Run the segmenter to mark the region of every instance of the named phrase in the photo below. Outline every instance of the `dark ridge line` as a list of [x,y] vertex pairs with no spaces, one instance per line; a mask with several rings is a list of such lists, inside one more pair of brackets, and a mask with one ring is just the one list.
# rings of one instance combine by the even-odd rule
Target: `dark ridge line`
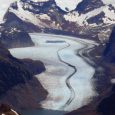
[[[70,45],[68,42],[68,45],[65,47],[58,50],[57,53],[59,60],[63,63],[74,69],[74,72],[69,75],[66,80],[67,81],[65,81],[68,88],[69,90],[70,88],[71,95],[69,99],[67,101],[61,108],[62,109],[71,104],[71,103],[75,97],[75,93],[74,90],[71,85],[70,82],[71,77],[77,72],[77,71],[76,67],[62,60],[59,54],[59,52],[71,46]],[[66,43],[67,43],[67,42],[66,41]]]

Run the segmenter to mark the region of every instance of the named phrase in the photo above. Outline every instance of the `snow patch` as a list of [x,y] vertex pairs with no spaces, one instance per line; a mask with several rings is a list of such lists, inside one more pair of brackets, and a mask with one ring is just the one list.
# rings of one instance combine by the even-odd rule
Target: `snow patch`
[[41,20],[44,20],[51,21],[50,17],[46,14],[42,14],[38,15],[37,13],[35,16],[35,14],[28,11],[29,10],[24,10],[22,7],[22,5],[23,3],[19,1],[17,1],[17,3],[18,9],[16,10],[12,8],[9,9],[9,12],[12,12],[18,17],[25,22],[27,22],[31,23],[35,25],[37,25],[42,28],[46,28],[44,27],[48,28],[52,28],[52,27],[56,29],[58,28],[58,29],[60,28],[56,25],[54,24],[56,23],[52,23],[48,24]]
[[52,20],[51,19],[47,14],[41,14],[39,15],[38,15],[40,19],[48,20]]
[[105,4],[115,4],[115,0],[103,0],[101,1]]
[[3,21],[4,14],[5,14],[7,10],[11,3],[12,3],[17,0],[0,0],[0,5],[1,3],[0,10],[0,23],[4,22]]
[[66,15],[64,15],[65,20],[72,22],[70,21],[74,22],[77,22],[80,26],[81,24],[81,26],[85,24],[86,25],[88,25],[87,20],[88,19],[96,15],[97,15],[102,12],[105,6],[98,8],[91,11],[85,14],[78,15],[80,14],[76,11],[73,11],[73,13],[69,13]]
[[111,79],[111,83],[114,84],[115,84],[115,79]]
[[46,2],[50,0],[32,0],[30,1],[37,2]]
[[113,10],[109,10],[109,6],[106,6],[103,10],[103,11],[105,14],[105,18],[103,18],[104,23],[109,24],[114,24],[115,22],[115,11]]
[[55,0],[56,3],[58,7],[59,7],[63,10],[67,12],[74,10],[77,6],[82,0]]

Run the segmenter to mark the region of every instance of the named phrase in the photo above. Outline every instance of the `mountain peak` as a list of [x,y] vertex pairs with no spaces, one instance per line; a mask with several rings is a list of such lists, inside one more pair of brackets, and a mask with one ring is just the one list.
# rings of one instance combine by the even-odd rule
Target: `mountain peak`
[[110,28],[110,26],[114,25],[115,21],[115,9],[114,5],[112,1],[108,2],[101,0],[87,0],[89,1],[83,0],[72,0],[70,3],[70,0],[63,0],[65,1],[59,0],[21,0],[12,4],[4,17],[5,23],[5,24],[9,24],[17,23],[21,26],[23,26],[26,30],[30,32],[37,31],[41,32],[46,31],[48,32],[61,31],[61,33],[66,32],[73,35],[83,35],[83,36],[88,34],[89,35],[97,38],[98,34],[104,30]]

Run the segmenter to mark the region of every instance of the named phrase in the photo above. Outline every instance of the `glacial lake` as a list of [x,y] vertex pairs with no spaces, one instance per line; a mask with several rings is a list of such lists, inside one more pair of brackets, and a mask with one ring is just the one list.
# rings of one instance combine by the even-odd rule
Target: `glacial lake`
[[35,110],[24,110],[20,113],[23,115],[63,115],[67,112],[61,111],[50,110],[42,109],[37,109]]

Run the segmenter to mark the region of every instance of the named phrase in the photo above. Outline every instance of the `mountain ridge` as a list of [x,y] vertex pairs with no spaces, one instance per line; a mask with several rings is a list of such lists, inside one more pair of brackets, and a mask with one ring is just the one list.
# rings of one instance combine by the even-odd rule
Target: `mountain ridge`
[[[55,30],[65,32],[69,32],[74,35],[76,36],[79,35],[90,35],[88,36],[95,39],[99,39],[99,37],[98,35],[104,31],[108,31],[110,29],[111,31],[111,25],[112,27],[115,23],[115,8],[114,4],[106,4],[102,2],[104,1],[98,0],[90,0],[86,2],[87,1],[83,0],[78,4],[74,10],[69,11],[68,8],[64,8],[66,9],[65,11],[58,6],[54,0],[36,1],[36,2],[32,0],[21,0],[11,4],[7,12],[4,17],[4,24],[11,24],[15,22],[21,24],[23,24],[23,27],[29,32],[45,32],[45,30],[49,31],[50,30]],[[105,39],[108,39],[108,37],[106,33],[107,38]],[[103,41],[105,40],[102,37]]]

